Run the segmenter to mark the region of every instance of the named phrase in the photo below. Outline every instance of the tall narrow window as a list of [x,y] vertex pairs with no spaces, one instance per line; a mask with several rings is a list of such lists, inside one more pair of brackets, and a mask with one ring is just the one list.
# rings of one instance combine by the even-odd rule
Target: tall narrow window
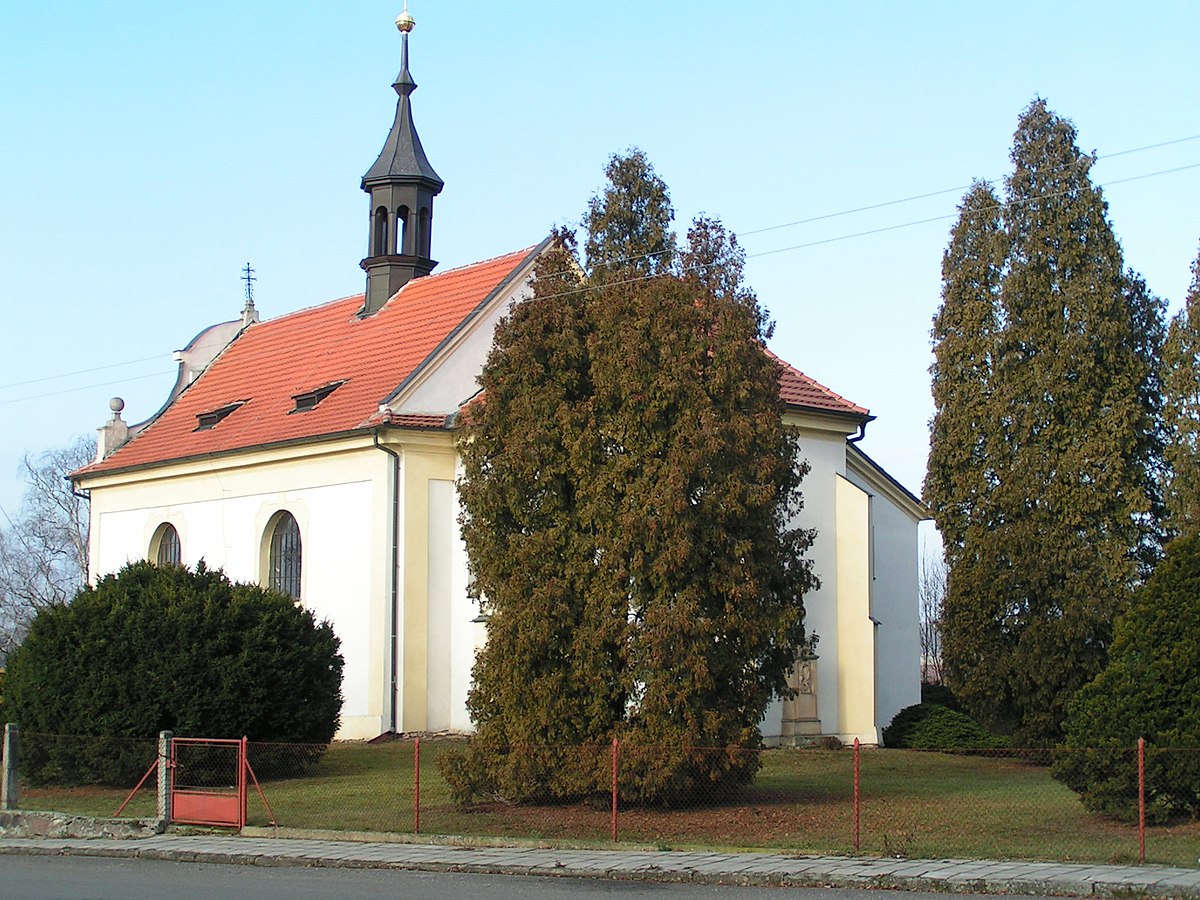
[[157,549],[155,553],[155,560],[158,566],[180,566],[182,558],[180,538],[177,531],[173,525],[166,523],[158,529],[157,544]]
[[373,226],[373,255],[380,256],[388,254],[388,213],[386,208],[381,206],[375,211]]
[[285,511],[278,517],[271,535],[269,555],[269,588],[288,595],[297,601],[301,598],[301,562],[302,556],[300,531],[295,518],[289,513]]
[[419,213],[417,239],[417,248],[415,255],[428,258],[430,254],[430,211],[428,207],[422,207]]
[[397,214],[398,247],[397,252],[402,255],[412,255],[413,251],[410,245],[409,238],[409,208],[403,205],[398,208]]

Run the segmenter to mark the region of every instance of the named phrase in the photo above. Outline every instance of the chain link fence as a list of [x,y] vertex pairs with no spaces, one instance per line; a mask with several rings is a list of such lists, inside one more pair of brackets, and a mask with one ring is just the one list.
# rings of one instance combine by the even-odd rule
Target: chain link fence
[[[469,804],[455,804],[438,759],[462,746],[462,738],[430,737],[318,745],[247,742],[246,757],[253,779],[248,795],[248,825],[347,832],[388,832],[603,844],[611,841],[663,848],[764,848],[801,853],[855,853],[920,858],[990,858],[1196,865],[1200,858],[1200,749],[1129,748],[1094,750],[1017,750],[929,751],[816,747],[761,750],[691,748],[688,752],[706,771],[732,766],[755,773],[749,784],[709,786],[701,779],[657,802],[640,802],[628,787],[635,773],[667,750],[630,744],[565,748],[536,745],[513,749],[506,763],[520,771],[522,754],[553,759],[582,754],[596,783],[573,802],[514,801],[500,796],[475,797]],[[20,807],[110,817],[156,759],[156,741],[20,733]],[[1083,798],[1062,781],[1079,769],[1102,773],[1100,795]],[[140,817],[154,815],[154,778],[150,778],[122,815]],[[195,769],[206,783],[232,780],[225,771]],[[96,765],[85,773],[71,758]]]
[[122,817],[151,818],[157,814],[155,781],[149,774],[157,759],[157,737],[129,738],[55,734],[20,731],[16,749],[20,808],[107,817],[113,816],[130,793],[141,781],[142,787],[121,812]]

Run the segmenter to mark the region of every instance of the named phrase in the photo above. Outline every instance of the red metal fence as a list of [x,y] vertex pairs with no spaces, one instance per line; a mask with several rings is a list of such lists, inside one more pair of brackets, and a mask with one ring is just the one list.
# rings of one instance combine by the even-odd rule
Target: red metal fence
[[[665,749],[627,744],[569,748],[517,747],[511,750],[518,772],[522,756],[583,760],[602,788],[572,802],[514,803],[502,796],[480,796],[465,805],[455,803],[439,760],[463,746],[460,739],[425,737],[375,743],[341,742],[328,745],[245,743],[246,771],[256,773],[271,807],[252,803],[245,824],[358,832],[388,832],[629,843],[661,847],[722,846],[757,847],[809,853],[860,853],[918,857],[994,857],[1135,863],[1140,860],[1195,866],[1200,855],[1200,820],[1172,813],[1163,777],[1182,777],[1181,794],[1200,782],[1200,749],[1133,748],[1092,751],[1034,750],[913,751],[846,747],[760,750],[696,749],[689,752],[744,756],[758,769],[752,784],[721,790],[701,782],[668,804],[638,803],[629,785],[631,774]],[[38,778],[23,777],[22,807],[109,815],[143,772],[153,741],[105,744],[106,739],[21,734],[24,761],[49,761]],[[1074,792],[1053,777],[1051,766],[1075,755],[1093,754],[1109,760],[1134,802],[1124,819],[1101,815],[1085,807]],[[140,762],[126,774],[96,786],[72,780],[65,746],[86,747],[89,759],[122,754]],[[175,774],[177,788],[214,788],[216,773],[186,779],[181,744]],[[148,815],[154,808],[150,788],[139,793],[125,814]],[[216,787],[231,792],[236,780],[227,773]],[[237,789],[243,810],[251,782]]]

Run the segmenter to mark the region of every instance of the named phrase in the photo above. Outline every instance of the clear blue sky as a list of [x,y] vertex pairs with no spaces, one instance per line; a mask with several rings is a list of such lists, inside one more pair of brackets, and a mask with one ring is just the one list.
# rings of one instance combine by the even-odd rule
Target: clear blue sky
[[[555,224],[577,222],[610,154],[635,144],[645,150],[672,192],[681,231],[698,211],[716,215],[744,238],[749,281],[778,324],[772,348],[795,366],[878,415],[862,446],[913,491],[919,491],[928,447],[930,322],[939,302],[941,256],[962,190],[974,177],[1002,177],[1018,113],[1037,95],[1077,124],[1081,147],[1106,155],[1200,134],[1200,80],[1194,58],[1200,6],[1193,2],[748,2],[464,2],[411,0],[415,119],[430,160],[447,184],[437,203],[432,251],[444,269],[535,243]],[[368,204],[358,182],[381,148],[393,116],[400,41],[392,22],[402,1],[98,3],[0,4],[0,298],[4,314],[0,375],[0,506],[16,507],[20,458],[102,424],[110,396],[123,395],[131,423],[155,412],[175,377],[171,355],[207,324],[236,317],[243,301],[239,270],[248,261],[257,269],[257,305],[266,318],[362,290]],[[1113,184],[1104,190],[1127,261],[1175,311],[1182,302],[1200,236],[1200,168]],[[1200,163],[1200,139],[1101,160],[1092,171],[1101,184]],[[939,190],[938,196],[767,231],[762,229]],[[833,239],[937,217],[936,221],[843,240]]]

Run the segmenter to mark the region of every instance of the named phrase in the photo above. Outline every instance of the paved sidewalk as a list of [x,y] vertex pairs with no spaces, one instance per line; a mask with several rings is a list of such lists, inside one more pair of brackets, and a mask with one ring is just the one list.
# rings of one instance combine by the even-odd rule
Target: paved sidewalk
[[1129,898],[1142,896],[1200,898],[1200,870],[1152,866],[1120,866],[1033,862],[1007,862],[968,860],[923,860],[743,853],[629,850],[539,849],[202,835],[167,835],[138,839],[0,838],[0,854],[88,855],[279,866],[370,867],[482,873],[593,877],[634,880],[803,886],[880,887],[926,890]]

